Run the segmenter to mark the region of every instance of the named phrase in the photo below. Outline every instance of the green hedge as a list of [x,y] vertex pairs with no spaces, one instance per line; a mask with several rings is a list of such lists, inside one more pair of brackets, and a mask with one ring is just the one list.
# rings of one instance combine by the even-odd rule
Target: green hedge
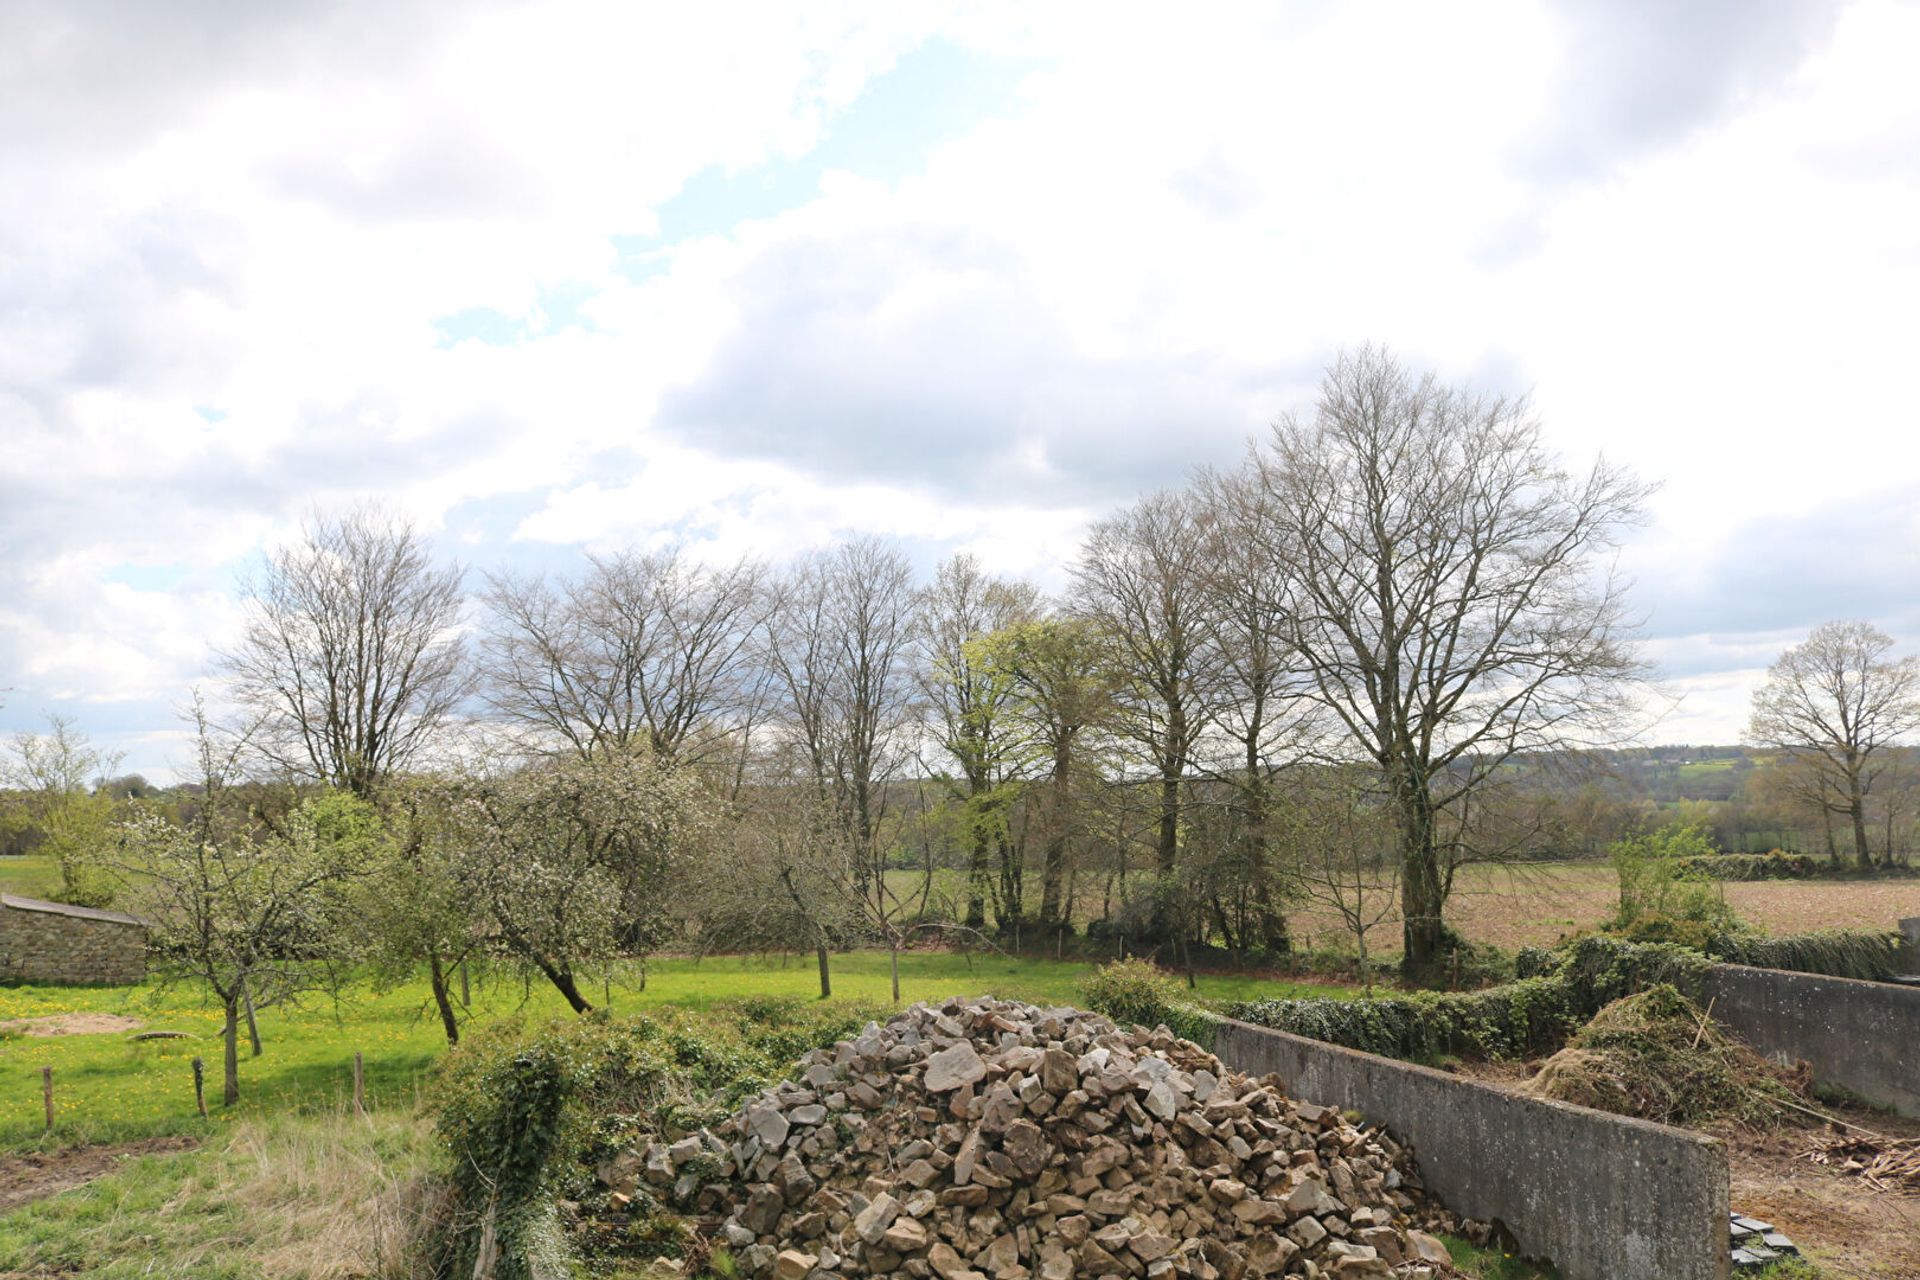
[[1081,980],[1080,987],[1086,1007],[1124,1026],[1166,1027],[1176,1035],[1211,1049],[1217,1023],[1213,1013],[1184,999],[1183,989],[1174,977],[1147,960],[1139,958],[1112,962],[1098,967]]
[[1676,872],[1682,877],[1721,881],[1756,881],[1810,879],[1822,874],[1822,863],[1810,855],[1775,852],[1760,854],[1725,853],[1708,856],[1683,857],[1675,861]]
[[1553,1052],[1603,1007],[1616,1000],[1665,983],[1694,998],[1706,972],[1716,960],[1836,976],[1875,979],[1892,975],[1902,954],[1901,934],[1836,931],[1774,938],[1716,935],[1708,941],[1707,953],[1671,943],[1646,943],[1595,934],[1558,949],[1524,948],[1515,956],[1516,981],[1476,992],[1411,994],[1353,1001],[1315,999],[1244,1002],[1228,1007],[1228,1017],[1399,1059],[1430,1062],[1445,1056],[1494,1059]]
[[1706,950],[1717,959],[1731,963],[1864,980],[1886,980],[1904,971],[1904,937],[1897,931],[1830,930],[1778,937],[1721,935],[1709,940]]
[[1570,986],[1559,977],[1534,977],[1475,992],[1428,992],[1361,1000],[1304,999],[1245,1002],[1229,1007],[1229,1017],[1389,1057],[1429,1062],[1445,1056],[1498,1059],[1551,1051],[1584,1021]]

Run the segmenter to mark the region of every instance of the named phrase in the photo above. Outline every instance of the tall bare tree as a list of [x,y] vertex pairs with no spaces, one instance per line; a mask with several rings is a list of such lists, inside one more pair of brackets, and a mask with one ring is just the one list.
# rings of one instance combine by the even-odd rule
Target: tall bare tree
[[749,561],[718,568],[696,564],[677,548],[655,553],[592,557],[582,578],[556,586],[545,580],[490,577],[485,597],[490,615],[483,649],[487,699],[505,719],[562,742],[579,755],[640,744],[671,763],[735,762],[760,701],[753,645],[768,605],[762,571]]
[[1567,472],[1543,445],[1539,426],[1526,401],[1480,395],[1411,375],[1382,349],[1344,353],[1327,373],[1312,420],[1284,417],[1254,461],[1274,518],[1259,536],[1287,645],[1353,749],[1378,766],[1398,820],[1406,969],[1428,969],[1445,947],[1444,906],[1462,850],[1442,835],[1441,816],[1465,801],[1514,754],[1608,741],[1633,705],[1632,686],[1643,674],[1620,580],[1596,561],[1640,513],[1647,487],[1604,460],[1578,476]]
[[779,601],[768,622],[766,652],[778,697],[776,718],[781,750],[798,754],[798,770],[819,796],[819,807],[831,816],[831,838],[823,836],[839,882],[856,895],[859,915],[885,917],[893,908],[884,880],[888,786],[913,754],[908,732],[915,708],[912,631],[914,591],[911,567],[902,553],[873,538],[861,538],[810,555],[798,563],[779,589]]
[[363,796],[372,796],[383,780],[415,761],[464,701],[473,683],[459,632],[463,575],[459,566],[436,566],[426,543],[407,519],[376,507],[362,506],[337,517],[319,517],[307,523],[301,540],[270,553],[264,572],[248,587],[246,626],[239,644],[220,658],[236,699],[254,713],[258,726],[252,742],[277,765]]
[[[1156,871],[1164,884],[1176,874],[1180,850],[1183,795],[1197,745],[1206,731],[1215,708],[1215,674],[1206,668],[1209,598],[1198,571],[1208,542],[1207,510],[1190,492],[1168,491],[1152,495],[1092,526],[1074,568],[1074,611],[1093,622],[1108,651],[1109,660],[1125,678],[1119,689],[1117,731],[1131,741],[1152,772],[1158,793],[1155,842]],[[1156,908],[1151,926],[1156,936],[1167,937],[1172,924],[1168,913]]]
[[[975,643],[981,638],[1040,615],[1039,592],[1028,583],[998,579],[983,573],[974,557],[958,554],[939,566],[934,582],[918,594],[915,623],[922,658],[918,665],[921,687],[937,743],[958,769],[959,801],[964,808],[969,855],[965,923],[976,930],[985,926],[985,901],[991,888],[991,857],[996,834],[995,812],[1012,799],[1006,792],[1017,747],[1007,715],[1012,682],[1007,670],[981,658]],[[1004,854],[1007,844],[1003,833],[998,842]]]
[[1319,705],[1310,697],[1311,683],[1288,646],[1284,602],[1267,581],[1272,568],[1262,553],[1276,517],[1256,469],[1248,465],[1230,473],[1202,472],[1194,487],[1209,511],[1207,551],[1195,569],[1210,600],[1202,613],[1206,626],[1206,668],[1214,673],[1219,689],[1212,733],[1196,754],[1199,767],[1224,785],[1233,805],[1225,861],[1252,902],[1258,938],[1236,937],[1223,904],[1217,898],[1208,905],[1230,948],[1254,945],[1274,953],[1291,948],[1283,900],[1287,873],[1275,863],[1270,832],[1275,802],[1275,781],[1281,769],[1301,758],[1322,728]]
[[1748,736],[1756,744],[1782,750],[1812,774],[1822,805],[1851,822],[1855,858],[1862,869],[1873,865],[1868,833],[1866,797],[1892,755],[1888,749],[1920,729],[1920,657],[1892,658],[1893,639],[1864,621],[1831,621],[1816,627],[1805,641],[1786,650],[1770,668],[1766,680],[1754,694]]

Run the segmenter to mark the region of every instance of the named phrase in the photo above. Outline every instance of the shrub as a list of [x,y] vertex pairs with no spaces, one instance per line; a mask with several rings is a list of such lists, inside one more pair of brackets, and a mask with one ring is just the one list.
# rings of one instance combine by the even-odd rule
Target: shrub
[[[473,1275],[476,1253],[497,1250],[497,1280],[527,1280],[544,1261],[562,1268],[565,1248],[552,1204],[561,1191],[579,1192],[585,1166],[646,1136],[715,1123],[748,1095],[771,1083],[801,1052],[851,1035],[875,1010],[853,1005],[756,1000],[716,1006],[705,1014],[672,1011],[615,1020],[594,1016],[549,1025],[531,1033],[512,1022],[473,1034],[443,1060],[430,1097],[438,1134],[449,1155],[453,1204],[443,1238],[437,1244],[436,1273]],[[630,1242],[642,1253],[674,1252],[682,1235],[677,1224],[636,1200]]]
[[1180,999],[1180,988],[1176,979],[1147,960],[1135,958],[1108,963],[1095,969],[1080,981],[1080,989],[1089,1008],[1123,1025],[1157,1026]]
[[1087,1007],[1123,1025],[1138,1025],[1152,1028],[1163,1024],[1176,1034],[1205,1046],[1213,1043],[1213,1017],[1207,1010],[1183,999],[1183,989],[1177,979],[1146,960],[1136,958],[1108,963],[1093,970],[1081,980],[1080,988]]
[[1696,826],[1676,824],[1620,840],[1609,847],[1609,854],[1619,879],[1619,902],[1610,928],[1624,932],[1638,930],[1647,941],[1672,941],[1692,925],[1731,930],[1739,921],[1719,890],[1708,883],[1681,875],[1681,866],[1718,856],[1703,831]]

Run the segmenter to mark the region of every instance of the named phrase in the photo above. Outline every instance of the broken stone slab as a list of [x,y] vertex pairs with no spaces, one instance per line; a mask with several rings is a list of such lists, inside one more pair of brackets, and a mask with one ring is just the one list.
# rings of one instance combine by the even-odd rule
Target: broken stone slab
[[944,1092],[977,1082],[986,1076],[988,1070],[970,1042],[963,1041],[935,1054],[927,1060],[923,1083],[926,1090],[935,1093]]

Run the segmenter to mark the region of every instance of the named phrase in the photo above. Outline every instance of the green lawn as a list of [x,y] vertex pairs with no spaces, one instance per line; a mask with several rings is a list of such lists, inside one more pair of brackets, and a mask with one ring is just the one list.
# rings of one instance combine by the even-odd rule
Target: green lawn
[[0,856],[0,891],[27,897],[58,900],[63,880],[57,862],[49,857],[33,854]]
[[[0,1034],[0,1149],[204,1131],[193,1103],[191,1059],[205,1058],[214,1128],[232,1120],[219,1106],[221,1016],[191,989],[0,987],[0,1023],[77,1012],[115,1013],[139,1019],[144,1030],[185,1030],[193,1038],[132,1041],[130,1031],[52,1036]],[[266,1053],[251,1059],[242,1040],[240,1116],[326,1112],[340,1107],[349,1093],[353,1053],[365,1057],[367,1087],[376,1107],[409,1106],[445,1042],[423,981],[383,994],[364,987],[302,1008],[262,1010],[258,1019]],[[700,1008],[717,1000],[774,993],[810,997],[818,992],[811,955],[782,962],[779,958],[711,957],[702,962],[673,957],[652,962],[643,991],[634,967],[587,991],[598,1004],[609,990],[615,1014],[666,1005]],[[941,953],[907,953],[901,958],[904,1002],[988,993],[1046,1003],[1076,1003],[1083,963]],[[552,988],[503,975],[473,988],[475,1022],[518,1016],[536,1019],[571,1016]],[[838,954],[833,964],[836,999],[888,1000],[888,957],[882,952]],[[1232,999],[1307,994],[1348,994],[1345,990],[1235,976],[1201,977],[1197,993],[1202,998]],[[43,1135],[42,1066],[55,1068],[56,1130],[51,1140]]]

